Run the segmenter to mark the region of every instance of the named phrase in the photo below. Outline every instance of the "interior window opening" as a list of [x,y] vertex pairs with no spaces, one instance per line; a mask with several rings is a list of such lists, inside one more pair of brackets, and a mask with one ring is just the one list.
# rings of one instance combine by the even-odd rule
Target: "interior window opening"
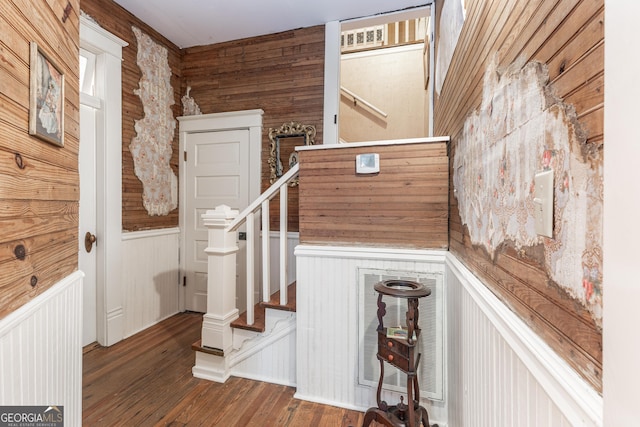
[[95,75],[96,55],[84,49],[80,49],[79,64],[80,62],[80,91],[85,94],[94,96],[95,84]]

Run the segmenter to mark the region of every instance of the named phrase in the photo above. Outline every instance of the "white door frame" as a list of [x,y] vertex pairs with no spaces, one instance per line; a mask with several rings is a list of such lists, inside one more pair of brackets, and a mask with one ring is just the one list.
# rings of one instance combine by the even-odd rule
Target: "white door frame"
[[96,306],[97,324],[97,340],[99,344],[109,346],[123,339],[123,324],[121,262],[122,206],[122,176],[121,172],[122,158],[122,104],[121,81],[122,49],[128,43],[111,34],[89,19],[80,16],[80,47],[96,55],[95,95],[103,101],[103,113],[96,123],[96,175],[96,197],[97,275],[97,302]]
[[[261,163],[262,141],[262,118],[264,111],[260,109],[249,110],[177,117],[179,124],[179,149],[183,160],[184,158],[186,138],[188,133],[245,129],[249,130],[249,204],[261,194]],[[185,267],[186,228],[185,227],[187,211],[185,208],[186,204],[186,195],[185,168],[181,166],[179,170],[179,197],[180,255],[180,280],[183,284],[186,276]],[[185,311],[186,289],[183,285],[179,294],[179,311]],[[184,166],[184,160],[180,163]],[[211,209],[216,208],[212,205]]]

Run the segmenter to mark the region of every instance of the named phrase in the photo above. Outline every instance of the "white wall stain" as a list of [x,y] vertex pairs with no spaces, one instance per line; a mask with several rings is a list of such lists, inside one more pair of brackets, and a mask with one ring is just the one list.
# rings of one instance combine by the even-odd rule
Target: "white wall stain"
[[132,140],[129,148],[133,156],[135,173],[143,185],[143,204],[149,215],[166,215],[177,207],[177,177],[169,165],[172,154],[172,145],[176,124],[171,107],[175,103],[173,89],[170,83],[171,70],[168,64],[168,52],[166,48],[158,44],[136,27],[132,27],[138,43],[137,63],[142,73],[138,88],[133,91],[142,101],[144,112],[144,118],[135,122],[136,135]]
[[[544,264],[550,278],[586,308],[600,327],[602,319],[602,212],[603,207],[602,160],[597,154],[584,157],[584,139],[579,134],[573,108],[552,95],[546,66],[539,63],[515,63],[502,73],[497,70],[495,58],[485,72],[481,107],[468,117],[456,146],[453,181],[462,221],[467,227],[473,244],[483,246],[493,258],[499,246],[508,241],[519,249],[542,244],[544,248]],[[554,238],[544,238],[535,233],[533,210],[535,172],[550,168],[554,170]]]
[[459,38],[465,19],[466,13],[464,0],[448,0],[443,3],[440,21],[437,51],[438,58],[435,62],[436,69],[435,78],[435,84],[436,92],[440,94]]

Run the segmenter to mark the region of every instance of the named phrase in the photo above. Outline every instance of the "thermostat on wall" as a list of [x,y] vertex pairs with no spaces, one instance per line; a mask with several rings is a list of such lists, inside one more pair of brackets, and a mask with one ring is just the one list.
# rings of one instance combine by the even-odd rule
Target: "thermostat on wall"
[[361,174],[371,174],[378,173],[380,169],[379,164],[379,153],[368,153],[366,154],[360,154],[356,156],[356,173]]

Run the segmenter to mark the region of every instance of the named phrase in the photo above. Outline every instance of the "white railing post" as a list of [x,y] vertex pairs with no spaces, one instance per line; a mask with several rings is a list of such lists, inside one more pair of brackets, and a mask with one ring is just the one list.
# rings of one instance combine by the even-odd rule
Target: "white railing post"
[[270,299],[270,222],[270,215],[269,211],[270,207],[269,199],[265,199],[261,204],[262,234],[262,283],[263,287],[262,292],[263,294],[262,301],[267,303]]
[[208,210],[202,217],[204,225],[208,230],[208,247],[204,250],[208,256],[207,301],[207,313],[203,316],[202,337],[202,346],[227,352],[232,348],[232,331],[230,325],[238,316],[238,310],[236,306],[236,254],[238,250],[237,239],[237,231],[230,232],[226,230],[228,226],[238,214],[238,210],[231,209],[228,205],[221,205],[212,210]]
[[287,265],[287,251],[288,243],[287,239],[288,235],[288,184],[280,186],[280,268],[280,305],[286,305],[288,300],[287,291],[288,282]]
[[254,321],[254,303],[255,281],[255,251],[254,218],[255,214],[251,212],[247,215],[246,226],[247,239],[246,242],[246,312],[247,325],[253,325]]

